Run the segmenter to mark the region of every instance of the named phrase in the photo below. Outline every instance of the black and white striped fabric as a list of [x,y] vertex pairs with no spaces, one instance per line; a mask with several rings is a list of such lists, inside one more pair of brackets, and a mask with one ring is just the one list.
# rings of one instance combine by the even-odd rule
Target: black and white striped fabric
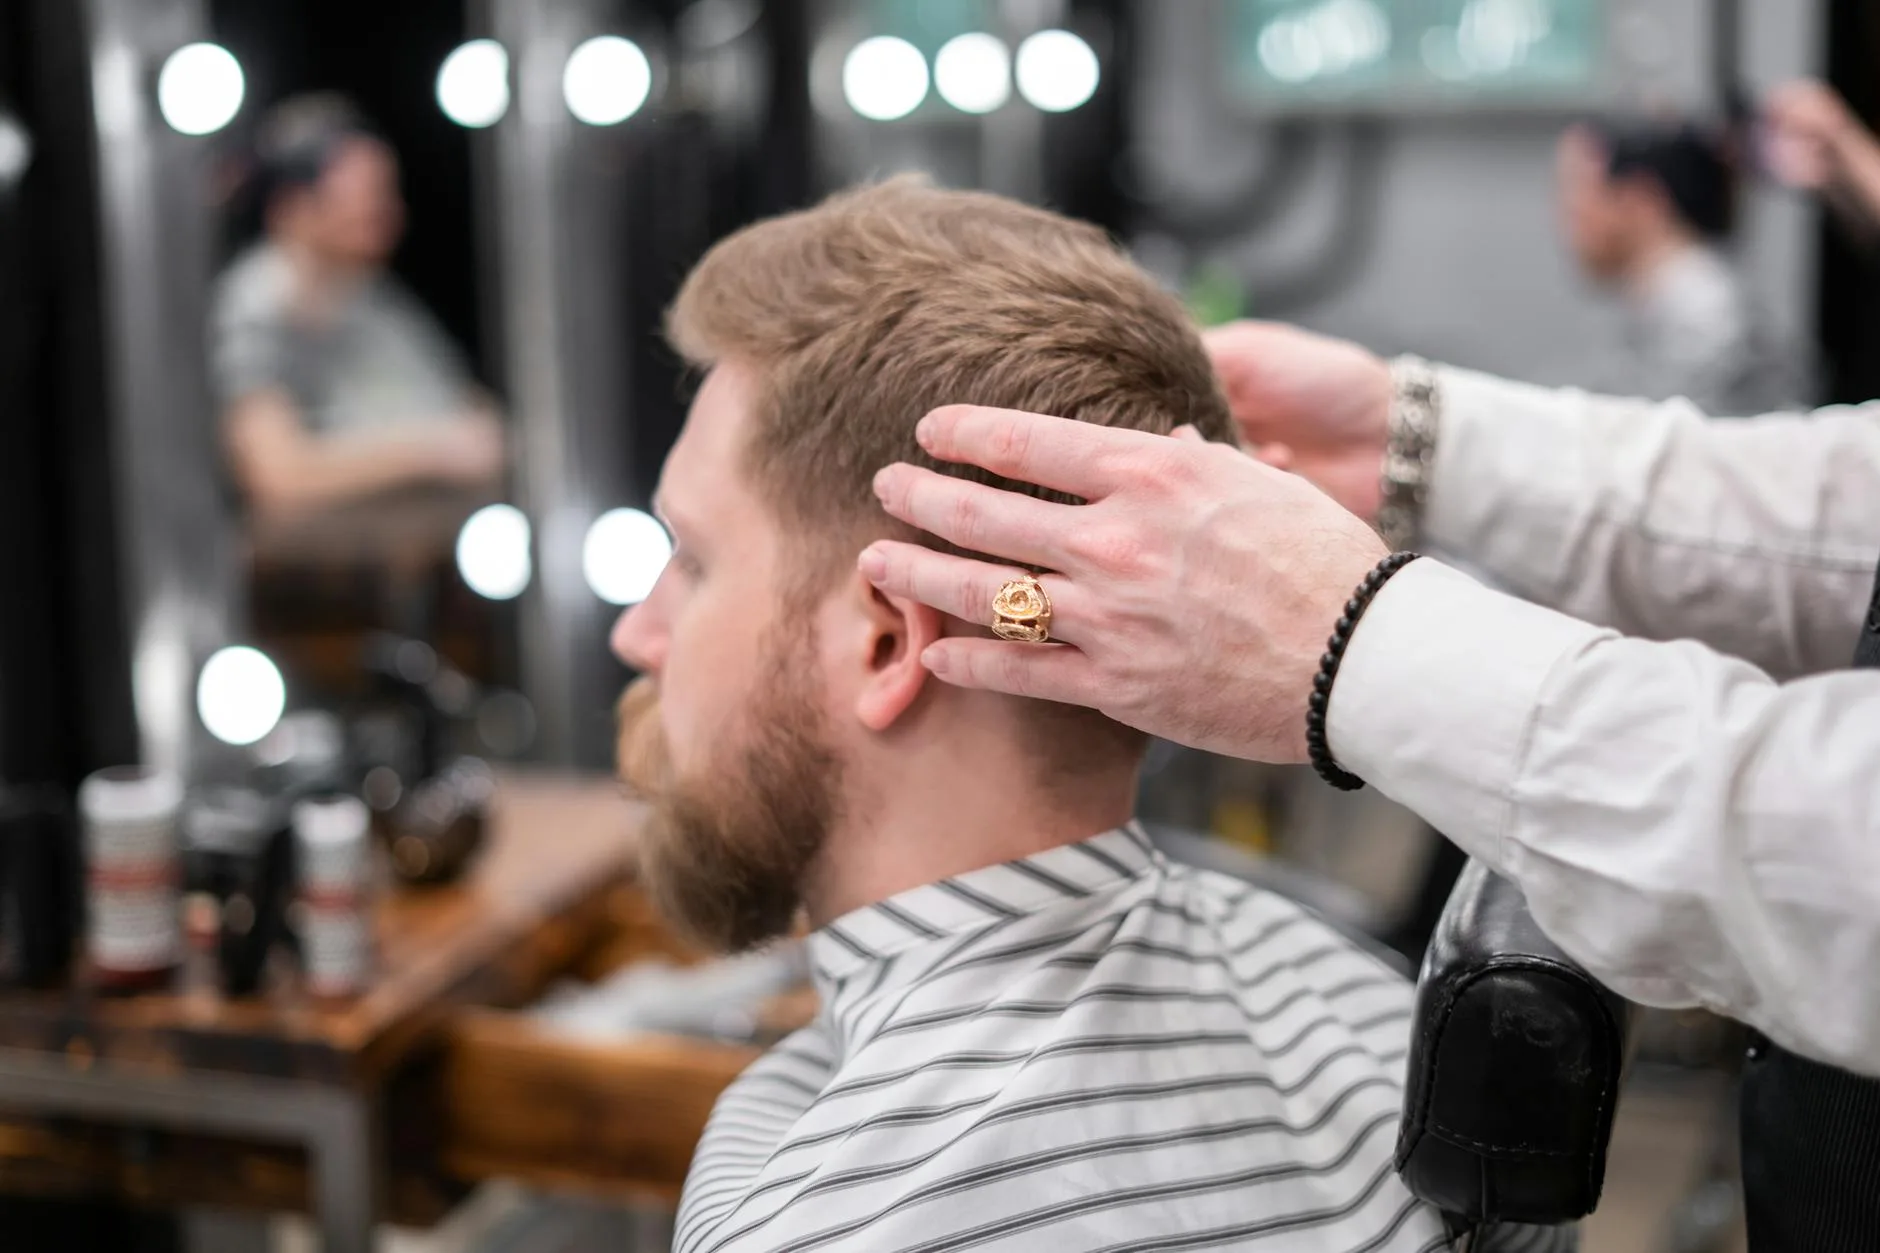
[[[1409,1197],[1391,1169],[1412,998],[1408,983],[1288,901],[1238,881],[1168,863],[1133,826],[904,893],[841,918],[809,938],[822,1015],[750,1068],[718,1102],[686,1183],[674,1249],[681,1253],[918,1253],[1221,1249],[1418,1253],[1449,1247],[1439,1217]],[[1529,1240],[1491,1247],[1553,1249],[1555,1233],[1528,1232]]]

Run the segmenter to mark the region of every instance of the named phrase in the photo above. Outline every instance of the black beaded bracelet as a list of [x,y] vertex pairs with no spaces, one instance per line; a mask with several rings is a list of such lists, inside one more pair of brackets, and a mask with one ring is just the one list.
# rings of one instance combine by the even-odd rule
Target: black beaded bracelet
[[1396,552],[1382,560],[1357,588],[1336,625],[1318,669],[1308,705],[1306,729],[1309,759],[1316,772],[1333,787],[1343,791],[1357,791],[1365,786],[1363,780],[1339,767],[1331,756],[1326,733],[1326,718],[1332,688],[1352,633],[1377,594],[1390,579],[1420,555],[1414,552]]

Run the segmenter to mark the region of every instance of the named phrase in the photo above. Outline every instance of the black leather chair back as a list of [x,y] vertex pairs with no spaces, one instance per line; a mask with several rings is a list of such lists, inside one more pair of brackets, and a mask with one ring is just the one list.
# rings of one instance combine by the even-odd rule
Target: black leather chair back
[[1615,1108],[1628,1051],[1629,1007],[1554,946],[1535,925],[1520,889],[1472,862],[1459,880],[1426,955],[1420,979],[1396,1165],[1411,1192],[1469,1226],[1500,1222],[1547,1225],[1574,1222],[1595,1210],[1600,1196]]

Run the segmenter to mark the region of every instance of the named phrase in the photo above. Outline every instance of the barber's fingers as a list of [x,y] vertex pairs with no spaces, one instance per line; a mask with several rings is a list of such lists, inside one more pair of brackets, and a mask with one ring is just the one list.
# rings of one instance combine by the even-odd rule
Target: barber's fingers
[[888,514],[959,547],[1017,563],[1056,569],[1064,568],[1079,522],[1080,507],[1049,502],[905,464],[894,464],[879,471],[874,480],[875,493]]
[[[970,637],[950,637],[933,642],[922,655],[923,664],[940,679],[953,685],[1064,703],[1094,704],[1099,678],[1090,660],[1071,643],[1029,644]],[[963,621],[990,624],[992,599],[1003,584],[1021,572],[900,542],[880,541],[864,551],[857,567],[885,593],[912,597]],[[1063,578],[1047,574],[1039,579],[1054,607],[1051,629],[1053,640],[1074,640],[1079,617],[1076,590]]]
[[1133,462],[1163,438],[1140,431],[1104,427],[1090,423],[1005,409],[974,406],[946,406],[930,412],[917,426],[917,438],[925,450],[942,461],[975,465],[1005,477],[1093,500],[1107,495],[1124,481]]
[[937,678],[952,685],[1053,702],[1104,708],[1101,677],[1091,659],[1069,644],[1036,645],[975,638],[952,638],[936,641],[923,652],[922,661]]
[[1173,437],[1178,440],[1190,443],[1207,443],[1206,439],[1195,425],[1189,424],[1176,428],[1172,433]]
[[[1004,583],[1024,576],[1027,572],[941,552],[915,544],[883,540],[869,546],[858,560],[859,572],[885,594],[917,600],[963,622],[989,627],[993,617],[992,602]],[[1052,606],[1051,638],[1076,641],[1080,626],[1089,626],[1082,596],[1069,580],[1049,573],[1038,577]]]

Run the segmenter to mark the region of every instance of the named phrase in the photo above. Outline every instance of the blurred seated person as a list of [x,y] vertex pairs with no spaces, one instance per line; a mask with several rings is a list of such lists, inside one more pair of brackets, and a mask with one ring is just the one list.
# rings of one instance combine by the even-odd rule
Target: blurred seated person
[[[934,406],[967,403],[1039,409],[1108,425],[1233,440],[1232,421],[1185,311],[1095,228],[988,194],[943,191],[903,178],[750,227],[718,244],[691,273],[668,316],[670,341],[704,380],[662,474],[657,503],[675,538],[675,554],[649,597],[615,626],[614,652],[643,673],[621,701],[621,776],[651,805],[641,842],[641,880],[675,926],[708,949],[731,953],[778,939],[804,918],[820,1016],[753,1065],[719,1099],[685,1185],[674,1248],[682,1253],[940,1248],[1089,1250],[1149,1247],[1415,1253],[1449,1246],[1440,1218],[1410,1197],[1391,1169],[1413,998],[1407,981],[1292,903],[1242,882],[1168,863],[1131,821],[1145,737],[1090,711],[949,687],[928,674],[921,653],[940,637],[988,629],[876,591],[856,564],[871,539],[911,533],[886,517],[871,488],[877,470],[921,455],[915,425]],[[1552,1248],[1572,1233],[1525,1231],[1523,1248]]]
[[1723,415],[1760,414],[1809,401],[1807,372],[1797,352],[1767,326],[1724,250],[1735,228],[1740,181],[1731,140],[1690,123],[1625,120],[1582,124],[1566,131],[1558,146],[1559,187],[1570,246],[1583,273],[1616,293],[1626,312],[1618,358],[1594,384],[1615,393],[1662,399],[1685,396],[1709,413]]
[[278,105],[262,125],[257,163],[264,237],[235,260],[217,284],[211,335],[213,374],[223,411],[222,428],[234,481],[257,522],[327,511],[402,489],[439,487],[479,494],[495,491],[504,467],[504,439],[492,407],[474,389],[457,350],[426,310],[386,269],[405,223],[395,154],[343,100],[318,94]]

